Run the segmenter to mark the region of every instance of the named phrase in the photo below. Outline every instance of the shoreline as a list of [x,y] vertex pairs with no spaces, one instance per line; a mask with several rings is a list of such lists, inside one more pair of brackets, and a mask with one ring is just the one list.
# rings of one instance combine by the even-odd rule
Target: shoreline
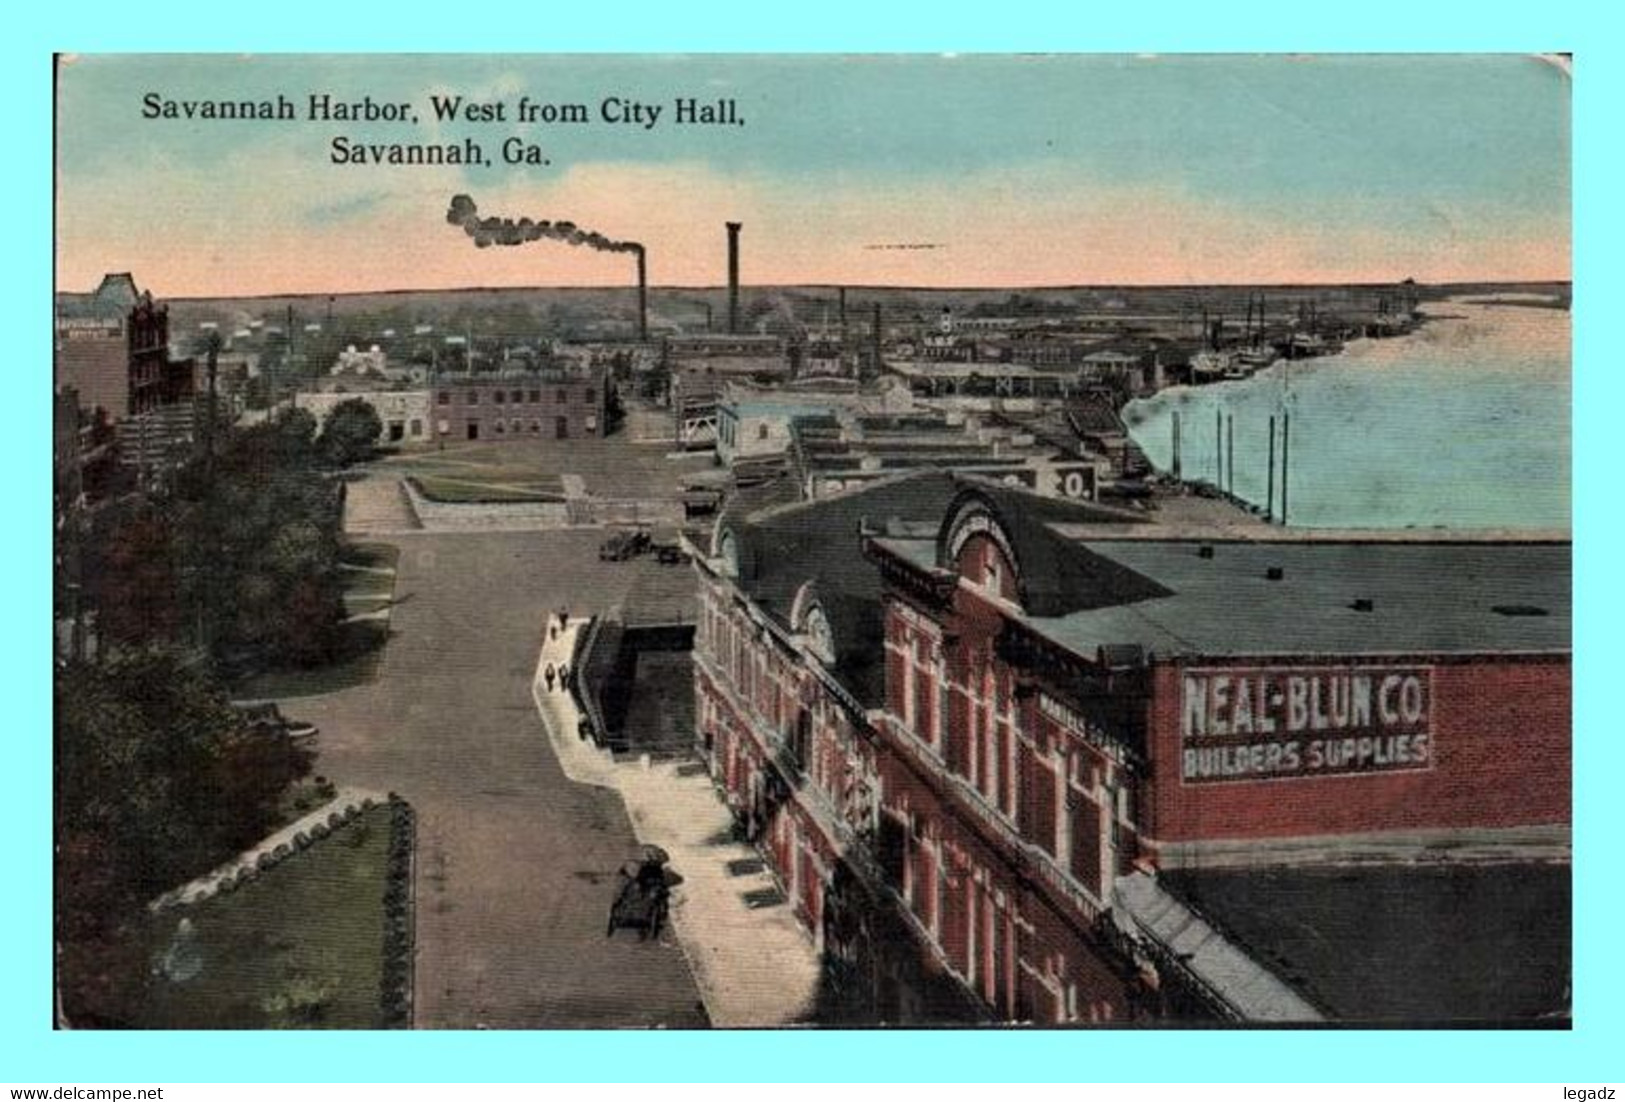
[[[1331,355],[1275,362],[1246,378],[1173,386],[1123,404],[1119,412],[1132,440],[1169,494],[1219,497],[1260,518],[1279,514],[1285,446],[1280,444],[1281,416],[1290,415],[1290,498],[1287,524],[1271,523],[1271,529],[1327,528],[1552,534],[1572,531],[1572,489],[1564,479],[1571,463],[1572,423],[1563,396],[1573,372],[1566,318],[1541,313],[1498,311],[1494,307],[1530,304],[1530,300],[1483,301],[1479,294],[1429,302],[1405,333],[1356,338]],[[1235,454],[1217,454],[1214,424],[1222,417]],[[1174,478],[1174,416],[1180,417],[1181,478]],[[1277,421],[1276,445],[1268,445],[1268,420]],[[1321,363],[1364,370],[1316,371]]]

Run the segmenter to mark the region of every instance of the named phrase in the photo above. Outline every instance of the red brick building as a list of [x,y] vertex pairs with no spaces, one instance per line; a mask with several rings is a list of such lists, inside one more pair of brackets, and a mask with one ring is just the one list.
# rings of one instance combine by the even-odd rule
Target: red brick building
[[443,375],[432,385],[430,414],[435,434],[442,440],[467,441],[499,441],[517,439],[574,439],[606,436],[610,384],[606,368],[601,366],[576,369],[467,375]]
[[[1246,1020],[1535,1018],[1566,1007],[1569,789],[1569,573],[1567,545],[1321,540],[1271,530],[1278,542],[1181,541],[1122,515],[931,472],[823,502],[721,519],[701,573],[702,615],[695,662],[699,731],[718,783],[785,883],[790,900],[867,1016],[887,1021],[946,1020],[970,1008],[997,1020],[1079,1024],[1196,1016]],[[1516,978],[1480,958],[1504,945],[1513,921],[1525,961]],[[1370,917],[1371,899],[1404,898],[1415,924]],[[1299,928],[1341,933],[1295,942],[1279,930],[1287,918]],[[1427,968],[1415,966],[1407,943],[1428,946]],[[1331,955],[1320,945],[1340,940],[1360,951]]]
[[168,307],[138,289],[129,273],[108,274],[96,290],[87,294],[59,293],[55,303],[55,368],[57,388],[76,390],[81,407],[93,414],[98,410],[114,421],[189,401],[195,392],[194,361],[169,359]]

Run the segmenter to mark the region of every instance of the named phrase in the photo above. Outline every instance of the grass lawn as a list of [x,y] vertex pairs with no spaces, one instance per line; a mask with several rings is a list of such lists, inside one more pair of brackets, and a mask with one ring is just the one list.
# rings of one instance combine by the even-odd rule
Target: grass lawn
[[[379,805],[333,833],[331,837],[278,864],[238,890],[153,918],[144,933],[143,945],[153,966],[147,975],[137,1028],[185,1029],[374,1028],[380,1025],[380,992],[385,932],[384,900],[391,829],[391,809]],[[190,979],[172,979],[157,968],[159,961],[184,959],[194,953],[198,969]],[[190,953],[172,950],[180,917],[189,918],[193,934]]]
[[[375,676],[390,633],[388,619],[349,622],[341,625],[338,652],[330,662],[317,667],[257,671],[233,681],[232,694],[243,699],[285,699],[322,694],[368,682]],[[344,565],[361,568],[343,570],[345,610],[350,615],[383,609],[393,600],[398,548],[391,544],[363,542],[347,545],[341,557]]]
[[[715,465],[712,457],[700,455],[680,460],[669,459],[666,445],[649,446],[633,444],[620,436],[607,439],[523,439],[502,443],[461,444],[441,451],[418,452],[383,461],[378,468],[416,476],[438,500],[456,501],[474,498],[441,496],[437,489],[443,482],[490,486],[492,493],[513,489],[532,490],[544,494],[562,491],[562,474],[580,475],[590,493],[607,497],[630,496],[661,496],[678,492],[686,475]],[[495,498],[481,494],[481,500],[530,500],[523,496]]]
[[376,569],[395,569],[399,555],[399,549],[392,544],[372,542],[357,542],[347,544],[341,555],[341,561],[348,565]]
[[[324,694],[369,682],[375,677],[390,631],[387,620],[352,621],[341,626],[337,657],[325,665],[309,668],[290,668],[259,672],[234,680],[230,688],[235,698],[260,700],[265,699],[285,700]],[[298,719],[297,708],[289,712]]]
[[421,492],[431,500],[446,503],[556,501],[564,500],[557,483],[532,487],[486,484],[487,479],[494,483],[503,480],[491,479],[483,471],[467,477],[460,471],[455,473],[447,472],[447,477],[425,474],[416,475],[416,479]]

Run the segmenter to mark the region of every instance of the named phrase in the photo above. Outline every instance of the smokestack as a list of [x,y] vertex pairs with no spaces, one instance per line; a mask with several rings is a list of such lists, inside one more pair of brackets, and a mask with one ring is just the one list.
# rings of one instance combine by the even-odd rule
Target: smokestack
[[872,344],[873,370],[877,377],[882,373],[882,324],[881,305],[877,300],[873,305]]
[[847,299],[846,288],[843,286],[838,289],[838,309],[839,327],[844,350],[848,331],[847,318]]
[[[476,203],[467,194],[457,194],[450,200],[446,216],[447,223],[460,227],[478,248],[485,249],[494,245],[513,247],[540,240],[560,241],[572,246],[585,246],[597,251],[627,253],[636,254],[638,281],[638,322],[640,339],[647,339],[646,253],[642,243],[612,239],[596,231],[583,229],[570,221],[535,220],[530,218],[480,217]],[[329,320],[331,320],[331,295],[329,301]]]
[[640,246],[636,251],[638,302],[638,332],[640,341],[647,341],[648,337],[647,320],[647,289],[646,250]]
[[728,333],[733,334],[739,333],[739,234],[743,224],[736,222],[726,222],[728,237]]

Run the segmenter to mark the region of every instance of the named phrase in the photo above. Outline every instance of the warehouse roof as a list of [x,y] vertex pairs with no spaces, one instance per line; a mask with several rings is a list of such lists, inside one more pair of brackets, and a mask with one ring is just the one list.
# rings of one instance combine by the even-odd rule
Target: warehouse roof
[[1078,553],[1106,557],[1170,591],[1165,595],[1034,621],[1035,628],[1077,653],[1088,654],[1105,645],[1134,644],[1161,655],[1223,655],[1535,652],[1566,653],[1571,649],[1571,564],[1568,544],[1348,543],[1208,543],[1118,540],[1077,543]]
[[972,481],[1009,502],[1014,510],[1055,521],[1108,522],[1118,514],[1089,503],[1064,502],[959,477],[944,469],[931,468],[877,480],[862,488],[828,498],[746,512],[730,505],[720,524],[737,535],[740,564],[737,584],[762,608],[788,627],[797,592],[809,581],[830,624],[836,648],[836,674],[859,701],[870,706],[883,700],[882,637],[883,622],[882,585],[878,568],[863,555],[860,525],[892,530],[934,531],[952,502]]
[[[1077,524],[1061,520],[991,489],[980,492],[1012,543],[1025,617],[1032,629],[1080,655],[1094,655],[1101,647],[1134,646],[1162,657],[1223,655],[1565,653],[1571,650],[1571,547],[1567,540],[1453,539],[1442,533],[1367,533],[1340,540],[1335,533],[1282,532],[1273,539],[1265,526],[1221,538],[1191,539],[1188,533],[1151,524]],[[880,546],[925,572],[942,566],[940,541],[888,537]]]
[[1562,1023],[1569,1015],[1571,963],[1571,868],[1565,863],[1319,868],[1284,868],[1159,874],[1158,885],[1179,899],[1201,922],[1333,1018],[1341,1021],[1412,1025]]

